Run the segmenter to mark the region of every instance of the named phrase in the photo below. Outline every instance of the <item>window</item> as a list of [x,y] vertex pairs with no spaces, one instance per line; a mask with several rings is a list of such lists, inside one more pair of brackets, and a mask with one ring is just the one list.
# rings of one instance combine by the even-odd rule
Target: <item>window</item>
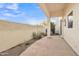
[[67,17],[68,24],[68,28],[73,28],[73,10]]

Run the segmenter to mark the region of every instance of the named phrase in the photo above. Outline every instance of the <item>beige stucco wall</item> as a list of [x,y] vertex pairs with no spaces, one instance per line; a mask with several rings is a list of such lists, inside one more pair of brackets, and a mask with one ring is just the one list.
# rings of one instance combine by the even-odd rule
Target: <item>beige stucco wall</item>
[[[0,52],[9,49],[9,48],[13,47],[21,43],[23,43],[24,42],[30,40],[32,38],[32,34],[34,32],[42,31],[43,29],[42,27],[34,26],[32,27],[32,26],[27,26],[23,28],[17,29],[16,28],[19,28],[17,27],[15,28],[15,29],[12,29],[10,28],[9,24],[6,25],[5,27],[7,28],[4,29],[4,28],[3,29],[0,28]],[[15,25],[14,27],[17,26]],[[2,24],[1,22],[0,24]],[[2,25],[0,25],[1,27]],[[20,25],[22,27],[22,25]],[[9,25],[9,28],[8,28]],[[13,24],[12,25],[13,25]],[[25,26],[25,25],[24,25]],[[6,26],[7,26],[7,27]]]
[[55,33],[61,34],[60,33],[60,19],[56,19],[58,20],[55,26]]
[[69,12],[70,13],[73,9],[73,28],[66,28],[68,27],[63,25],[65,24],[61,24],[64,26],[62,27],[63,31],[62,33],[64,33],[62,35],[64,38],[73,49],[79,56],[79,4],[73,4],[70,8],[70,5],[65,11],[65,17],[64,17],[65,19]]

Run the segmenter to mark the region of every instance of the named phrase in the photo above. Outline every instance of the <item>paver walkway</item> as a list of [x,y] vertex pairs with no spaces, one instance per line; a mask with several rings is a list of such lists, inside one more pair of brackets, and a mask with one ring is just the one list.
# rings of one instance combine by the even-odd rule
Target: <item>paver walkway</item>
[[72,49],[65,41],[66,40],[62,39],[58,36],[53,36],[49,37],[46,37],[39,40],[33,44],[22,53],[21,54],[20,56],[73,56],[77,55]]

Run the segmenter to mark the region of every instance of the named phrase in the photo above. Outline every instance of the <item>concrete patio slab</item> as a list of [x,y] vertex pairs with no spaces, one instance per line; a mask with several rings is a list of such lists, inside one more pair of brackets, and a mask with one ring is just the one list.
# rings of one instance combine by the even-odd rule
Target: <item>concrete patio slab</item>
[[66,40],[62,39],[58,36],[52,36],[50,37],[46,37],[39,40],[33,44],[23,52],[20,56],[76,56],[77,55],[72,49],[65,41]]

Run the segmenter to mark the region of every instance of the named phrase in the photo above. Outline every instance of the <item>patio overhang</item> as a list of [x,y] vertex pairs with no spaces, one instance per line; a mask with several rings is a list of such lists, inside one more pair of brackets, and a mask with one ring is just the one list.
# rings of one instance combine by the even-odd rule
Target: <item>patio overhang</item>
[[48,20],[47,32],[47,36],[49,36],[50,38],[51,32],[51,30],[50,32],[51,28],[50,26],[52,25],[50,23],[51,17],[63,17],[64,15],[64,11],[66,7],[66,4],[64,3],[42,3],[38,5],[40,6],[40,7],[44,12],[48,18],[47,20]]
[[53,17],[60,17],[61,19],[59,20],[63,20],[66,15],[67,15],[68,11],[70,11],[70,8],[71,10],[73,6],[74,7],[79,6],[79,4],[71,3],[40,3],[39,5],[40,7],[46,15],[48,17],[47,21],[48,19],[48,23],[47,26],[48,24],[47,28],[48,30],[47,31],[47,35],[50,36],[51,34],[51,30],[50,32],[51,28],[50,26],[52,26],[50,24],[51,20],[50,22],[52,16]]
[[58,16],[59,17],[64,16],[65,12],[65,10],[68,6],[70,3],[40,3],[39,5],[42,10],[43,10],[46,15],[46,16],[51,17]]

